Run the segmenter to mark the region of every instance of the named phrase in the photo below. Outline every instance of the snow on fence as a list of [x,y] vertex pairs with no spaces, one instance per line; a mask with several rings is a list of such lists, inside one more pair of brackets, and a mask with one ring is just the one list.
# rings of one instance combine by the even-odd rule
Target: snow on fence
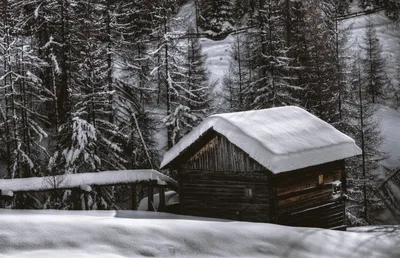
[[113,171],[96,172],[72,174],[67,174],[55,176],[37,177],[10,179],[0,179],[0,189],[15,192],[40,191],[44,191],[58,189],[80,188],[82,186],[87,186],[96,185],[103,186],[108,185],[131,184],[156,181],[158,185],[166,185],[171,188],[177,188],[178,184],[176,181],[165,175],[155,170],[149,169],[142,170],[135,170]]

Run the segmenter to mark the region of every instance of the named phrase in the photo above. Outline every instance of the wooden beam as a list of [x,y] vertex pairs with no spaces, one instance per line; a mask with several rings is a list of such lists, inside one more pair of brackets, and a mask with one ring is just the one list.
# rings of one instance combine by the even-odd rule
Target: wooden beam
[[165,209],[166,204],[165,203],[165,187],[163,186],[159,186],[159,202],[158,211],[164,211]]
[[153,198],[153,186],[151,182],[148,185],[148,211],[154,211],[153,202],[154,201]]
[[73,188],[72,190],[71,188],[71,192],[72,208],[74,210],[79,210],[81,209],[80,202],[80,197],[79,190],[77,188]]
[[137,201],[136,196],[137,198],[137,193],[136,184],[131,184],[131,198],[132,206],[132,210],[136,210],[137,208]]
[[85,210],[90,210],[89,203],[89,192],[86,192],[85,190],[84,195],[84,204]]

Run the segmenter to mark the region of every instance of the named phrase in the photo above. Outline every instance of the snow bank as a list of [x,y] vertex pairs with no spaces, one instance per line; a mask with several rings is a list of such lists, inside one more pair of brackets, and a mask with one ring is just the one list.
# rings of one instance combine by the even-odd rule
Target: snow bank
[[250,155],[249,156],[274,173],[278,173],[325,163],[350,157],[361,154],[361,150],[356,145],[353,139],[338,131],[332,126],[306,111],[298,107],[290,106],[250,111],[221,114],[211,116],[184,137],[164,155],[161,167],[166,166],[210,128],[223,135],[231,142]]
[[381,162],[383,166],[393,169],[400,167],[400,112],[393,109],[387,107],[381,106],[378,110],[376,116],[380,121],[380,127],[384,140],[381,146],[381,150],[385,152],[389,157]]
[[[55,214],[40,212],[2,212],[0,219],[0,257],[67,257],[169,257],[295,257],[299,258],[360,257],[400,257],[400,238],[399,229],[387,231],[356,233],[309,228],[293,228],[270,224],[252,223],[210,220],[201,218],[178,216],[161,213],[132,212],[123,214],[123,218],[119,217],[118,212],[98,212],[92,213],[84,213],[63,212]],[[153,217],[144,219],[143,214],[148,214]]]
[[177,182],[165,175],[155,170],[149,169],[142,170],[134,170],[112,171],[94,172],[90,173],[68,174],[57,176],[23,178],[13,179],[0,179],[0,189],[5,189],[16,192],[21,191],[38,191],[56,188],[71,188],[83,186],[98,185],[108,185],[128,183],[135,183],[156,180],[160,183],[164,183],[165,182],[177,186]]

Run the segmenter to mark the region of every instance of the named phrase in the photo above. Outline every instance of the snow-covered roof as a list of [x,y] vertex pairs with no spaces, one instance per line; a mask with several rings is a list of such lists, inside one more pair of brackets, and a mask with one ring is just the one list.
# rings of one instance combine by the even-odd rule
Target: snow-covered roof
[[163,184],[167,183],[176,186],[178,185],[176,181],[165,175],[155,170],[149,169],[145,169],[141,170],[133,170],[111,171],[96,172],[72,174],[68,174],[57,176],[37,177],[10,179],[0,179],[0,189],[5,189],[16,192],[21,191],[42,191],[57,188],[71,188],[92,185],[108,185],[130,183],[136,183],[148,181],[157,180],[159,184]]
[[342,133],[329,124],[320,119],[301,108],[293,106],[281,107],[259,110],[231,113],[213,115],[209,117],[185,136],[164,155],[161,167],[165,167],[176,158],[207,131],[211,129],[226,137],[229,141],[240,148],[256,161],[274,173],[289,171],[347,158],[361,154],[361,150],[356,145],[353,139]]

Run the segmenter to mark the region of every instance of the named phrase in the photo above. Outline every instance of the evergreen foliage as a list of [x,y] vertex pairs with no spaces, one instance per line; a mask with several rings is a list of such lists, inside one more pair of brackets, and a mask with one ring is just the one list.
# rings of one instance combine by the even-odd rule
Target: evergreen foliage
[[363,72],[366,76],[364,79],[367,86],[367,91],[371,99],[372,103],[377,103],[380,97],[384,97],[384,93],[388,84],[388,80],[385,71],[385,62],[382,56],[381,51],[381,47],[378,39],[376,33],[374,26],[371,20],[368,20],[366,29],[366,33],[363,39],[363,43],[360,47],[364,52],[361,61],[363,65]]
[[[172,126],[172,143],[174,144],[194,127],[200,123],[205,118],[209,112],[209,85],[207,73],[204,66],[205,57],[202,51],[201,46],[197,38],[188,38],[180,50],[187,51],[175,53],[174,68],[176,69],[168,79],[171,90],[171,105],[172,111],[164,120],[167,126]],[[188,33],[192,33],[193,29],[189,28]],[[176,54],[181,54],[180,59]]]
[[384,208],[384,201],[375,193],[379,184],[379,177],[385,171],[379,166],[379,162],[385,158],[385,154],[380,151],[380,146],[383,140],[375,114],[377,106],[372,103],[368,95],[368,85],[365,81],[366,74],[364,74],[358,56],[352,65],[350,81],[351,83],[347,93],[347,98],[345,104],[347,108],[347,118],[352,126],[348,133],[353,137],[362,150],[362,155],[351,159],[347,162],[348,188],[348,199],[347,214],[351,224],[371,224],[375,223],[380,211]]
[[[364,53],[353,67],[352,78],[348,74],[348,59],[345,53],[346,38],[335,21],[335,15],[348,13],[349,1],[325,0],[217,0],[195,0],[197,31],[175,16],[185,1],[174,0],[138,1],[118,0],[92,0],[88,1],[64,0],[33,1],[9,0],[1,3],[0,18],[0,137],[4,144],[0,148],[0,157],[6,166],[5,178],[52,175],[130,168],[157,168],[162,148],[169,148],[215,110],[236,111],[266,108],[285,105],[295,105],[303,107],[354,137],[364,151],[364,159],[357,157],[349,162],[349,215],[353,223],[368,223],[374,220],[375,212],[380,209],[381,202],[371,195],[376,185],[374,176],[379,169],[378,162],[385,156],[377,150],[382,139],[374,119],[375,103],[385,99],[389,90],[384,65],[375,31],[370,23],[362,46]],[[212,101],[212,87],[206,67],[206,59],[195,31],[220,40],[232,32],[231,58],[229,68],[220,82],[225,103],[221,106]],[[72,198],[85,198],[60,190],[48,195],[44,201],[29,195],[16,199],[14,207],[71,209]],[[89,203],[92,208],[120,208],[128,189],[124,187],[94,189],[98,195]],[[398,4],[395,0],[379,1],[360,1],[364,8],[384,6],[390,19],[398,19]],[[237,28],[248,26],[247,30],[234,32]],[[399,96],[394,93],[387,96],[393,99]]]

